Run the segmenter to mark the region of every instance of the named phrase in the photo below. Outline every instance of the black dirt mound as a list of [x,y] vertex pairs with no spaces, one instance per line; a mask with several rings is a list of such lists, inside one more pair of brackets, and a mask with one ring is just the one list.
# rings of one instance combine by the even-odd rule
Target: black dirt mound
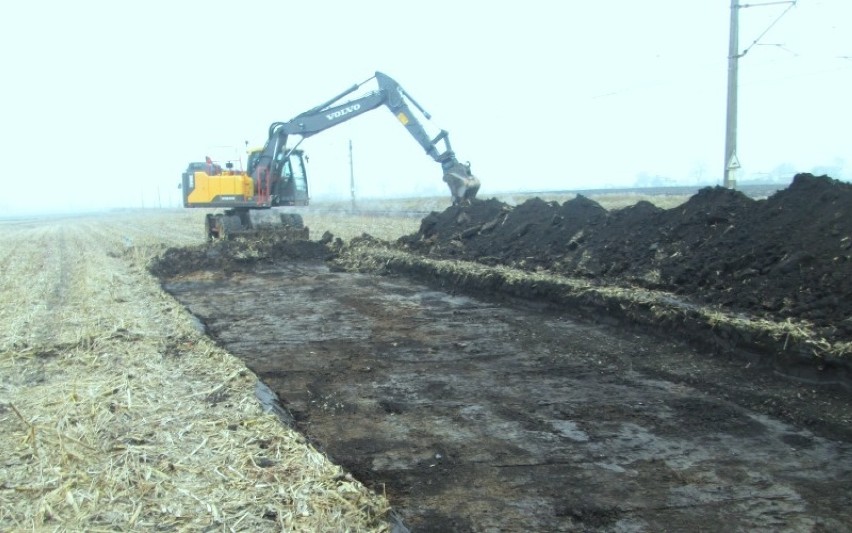
[[799,173],[789,187],[764,200],[753,200],[741,193],[719,187],[703,189],[683,205],[664,211],[646,202],[610,212],[583,195],[561,204],[534,199],[513,208],[496,200],[478,201],[467,207],[454,207],[425,217],[418,232],[400,239],[400,244],[414,252],[440,258],[455,258],[581,277],[604,282],[668,290],[698,302],[718,305],[733,311],[783,320],[789,317],[812,322],[820,334],[829,339],[852,338],[852,185],[826,177]]
[[258,263],[273,263],[279,260],[328,260],[333,254],[328,245],[332,237],[325,238],[321,241],[295,240],[271,230],[267,231],[253,232],[250,236],[227,240],[212,242],[202,246],[168,249],[149,265],[149,271],[156,276],[162,278],[169,278],[182,274],[199,270],[222,270],[226,272],[235,272],[253,268]]

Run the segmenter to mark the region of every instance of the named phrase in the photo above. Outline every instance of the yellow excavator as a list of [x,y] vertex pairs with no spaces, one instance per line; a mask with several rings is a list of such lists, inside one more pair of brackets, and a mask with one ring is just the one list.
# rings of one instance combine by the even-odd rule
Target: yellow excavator
[[[469,163],[460,163],[451,147],[448,132],[443,130],[432,139],[411,111],[409,103],[415,106],[428,121],[431,117],[395,80],[378,71],[373,77],[353,86],[331,99],[300,114],[286,122],[275,122],[270,125],[264,147],[250,152],[246,171],[234,170],[231,162],[224,169],[210,160],[190,163],[182,176],[183,203],[186,208],[225,208],[224,213],[206,215],[206,229],[209,239],[221,238],[269,225],[304,227],[298,214],[281,213],[272,208],[280,206],[304,206],[309,204],[308,185],[304,154],[298,147],[303,140],[383,105],[387,107],[433,160],[441,164],[444,180],[449,187],[454,205],[465,205],[475,198],[480,186],[479,180],[472,174]],[[343,98],[353,93],[372,80],[377,82],[378,88],[352,100],[340,103]],[[302,138],[291,148],[286,145],[291,134]]]

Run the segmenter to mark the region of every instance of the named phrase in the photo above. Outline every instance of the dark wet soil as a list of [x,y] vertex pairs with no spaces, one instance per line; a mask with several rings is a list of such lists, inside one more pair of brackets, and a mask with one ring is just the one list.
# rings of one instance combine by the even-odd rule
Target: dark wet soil
[[[268,234],[259,239],[168,251],[152,269],[170,291],[204,322],[212,338],[243,359],[278,396],[299,430],[367,485],[387,494],[406,526],[415,531],[677,531],[732,529],[740,531],[835,531],[852,529],[852,402],[847,375],[796,379],[789,367],[762,364],[699,344],[681,315],[657,325],[635,320],[619,303],[568,305],[533,283],[507,294],[489,273],[479,280],[461,282],[437,268],[403,266],[365,269],[396,274],[390,277],[341,271],[346,262],[327,263],[348,248],[328,234],[321,242],[289,241]],[[645,203],[610,213],[583,196],[560,205],[533,200],[513,208],[490,199],[428,216],[417,233],[394,243],[360,242],[406,250],[416,257],[465,260],[584,278],[594,283],[662,289],[687,302],[779,320],[806,321],[834,343],[850,340],[850,186],[824,177],[799,175],[791,187],[759,202],[727,189],[705,189],[683,205],[667,212]],[[787,351],[785,338],[762,349]],[[811,366],[826,374],[824,361],[817,357]]]
[[405,280],[332,271],[317,261],[258,265],[232,274],[199,271],[175,277],[164,286],[204,322],[213,338],[242,359],[277,394],[301,432],[369,487],[387,494],[405,525],[415,531],[509,531],[814,530],[835,531],[852,524],[848,502],[852,492],[852,443],[848,419],[823,417],[826,409],[850,414],[848,397],[769,376],[739,360],[714,359],[683,344],[608,326],[577,322],[566,315],[531,305],[507,305],[434,290]]

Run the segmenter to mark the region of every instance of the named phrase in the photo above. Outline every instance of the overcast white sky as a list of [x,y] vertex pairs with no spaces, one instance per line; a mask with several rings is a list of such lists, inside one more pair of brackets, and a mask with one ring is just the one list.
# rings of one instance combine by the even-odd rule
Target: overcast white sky
[[[0,213],[178,204],[178,178],[188,162],[243,153],[243,141],[262,145],[270,122],[288,119],[380,71],[392,76],[432,114],[434,124],[448,130],[459,160],[469,160],[482,182],[481,197],[501,191],[575,189],[633,185],[640,176],[662,176],[686,184],[722,182],[730,0],[653,0],[478,2],[439,0],[416,3],[393,1],[150,1],[136,3],[83,0],[75,1],[5,2],[0,6],[3,94],[0,100],[0,135],[5,173]],[[822,171],[843,179],[851,178],[852,4],[849,0],[800,0],[740,62],[739,137],[740,180],[778,171]],[[313,193],[349,195],[349,139],[353,143],[358,196],[447,194],[439,169],[385,108],[381,108],[305,141]],[[740,10],[741,50],[753,42],[787,7],[775,5]]]

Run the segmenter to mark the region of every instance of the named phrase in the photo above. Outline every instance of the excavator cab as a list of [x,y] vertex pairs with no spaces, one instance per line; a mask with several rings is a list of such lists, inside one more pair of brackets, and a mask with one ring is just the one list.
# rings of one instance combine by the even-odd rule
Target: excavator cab
[[[306,167],[306,156],[302,150],[293,149],[279,151],[273,163],[273,176],[280,176],[272,182],[268,193],[270,206],[305,206],[309,204],[309,194]],[[247,171],[250,176],[254,175],[257,166],[262,155],[262,147],[250,151],[248,155]],[[264,184],[258,179],[255,186],[258,197],[263,197],[265,193],[262,189]]]
[[282,152],[279,156],[275,164],[280,168],[280,178],[277,189],[272,192],[278,196],[276,203],[278,205],[307,205],[309,200],[307,179],[305,169],[304,153],[300,150],[293,150],[286,153]]

